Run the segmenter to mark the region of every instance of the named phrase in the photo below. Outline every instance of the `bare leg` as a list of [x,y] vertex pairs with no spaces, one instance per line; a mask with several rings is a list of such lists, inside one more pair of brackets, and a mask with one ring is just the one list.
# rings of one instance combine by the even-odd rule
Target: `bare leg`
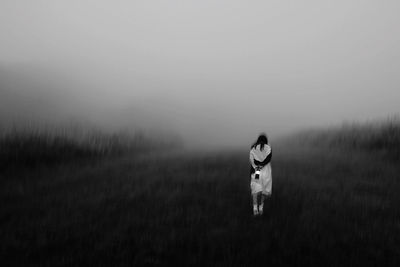
[[264,194],[261,194],[261,201],[259,207],[259,212],[262,216],[263,212],[264,203],[265,195]]
[[256,194],[252,194],[253,200],[253,205],[258,205],[258,193],[254,193]]
[[258,198],[260,194],[261,193],[254,193],[256,194],[252,194],[253,200],[253,215],[257,215],[259,214],[258,209]]
[[265,199],[271,198],[269,197],[272,195],[268,194],[261,194],[261,202],[259,208],[259,213],[262,214],[263,212],[264,203]]
[[270,194],[266,195],[268,194],[261,194],[261,202],[259,208],[259,213],[262,214],[263,212],[264,203],[265,199],[269,198],[270,196]]

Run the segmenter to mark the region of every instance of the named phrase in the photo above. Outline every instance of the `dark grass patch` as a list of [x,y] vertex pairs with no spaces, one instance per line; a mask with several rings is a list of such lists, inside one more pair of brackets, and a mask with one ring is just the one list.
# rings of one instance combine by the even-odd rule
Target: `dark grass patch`
[[359,266],[396,265],[399,261],[400,239],[398,194],[399,182],[396,176],[399,167],[376,158],[376,164],[366,164],[371,156],[356,152],[343,157],[335,152],[322,151],[300,156],[290,155],[278,150],[273,159],[273,194],[266,204],[264,217],[252,218],[249,184],[247,151],[224,154],[204,154],[193,156],[182,154],[161,157],[151,156],[115,158],[103,164],[73,169],[67,167],[57,170],[48,169],[33,179],[21,179],[8,185],[10,189],[21,186],[23,190],[2,191],[2,207],[0,215],[0,247],[2,262],[12,265],[77,266],[91,265],[102,266],[180,265],[203,266],[246,266],[259,265],[284,266],[337,266],[350,265]]
[[131,156],[161,150],[170,150],[182,148],[179,139],[173,140],[154,140],[145,136],[141,132],[135,133],[124,132],[110,133],[105,133],[98,130],[86,130],[80,129],[77,133],[60,129],[35,131],[33,130],[14,130],[16,129],[1,133],[0,138],[0,172],[17,172],[39,168],[53,167],[57,165],[63,165],[72,163],[84,165],[103,158],[121,156],[128,153]]
[[328,149],[341,149],[344,153],[348,150],[360,150],[366,153],[373,153],[380,157],[384,157],[389,160],[396,161],[400,160],[400,117],[386,118],[386,120],[362,123],[350,123],[344,124],[340,127],[333,127],[326,129],[315,129],[302,131],[295,135],[295,137],[291,136],[287,141],[296,146],[303,144],[310,146],[318,147]]

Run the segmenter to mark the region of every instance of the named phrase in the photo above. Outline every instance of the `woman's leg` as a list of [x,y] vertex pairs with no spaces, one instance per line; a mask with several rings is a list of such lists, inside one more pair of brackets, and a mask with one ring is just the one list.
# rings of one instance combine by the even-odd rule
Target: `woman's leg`
[[265,199],[267,199],[271,197],[271,194],[263,194],[265,193],[261,194],[261,202],[259,206],[259,213],[262,214],[263,214],[263,210],[264,204]]
[[253,203],[253,213],[254,215],[258,215],[258,197],[259,193],[254,193],[253,195],[252,193]]
[[263,209],[264,205],[265,195],[263,194],[261,194],[261,201],[259,207],[259,213],[262,214],[263,214]]

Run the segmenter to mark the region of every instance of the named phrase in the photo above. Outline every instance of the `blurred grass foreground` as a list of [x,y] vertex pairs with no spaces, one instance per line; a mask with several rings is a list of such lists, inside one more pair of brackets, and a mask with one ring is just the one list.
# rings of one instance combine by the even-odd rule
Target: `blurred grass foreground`
[[[137,157],[135,153],[103,157],[101,164],[67,164],[52,168],[31,168],[26,172],[0,172],[0,266],[400,266],[400,206],[399,121],[392,119],[381,123],[354,124],[325,130],[303,131],[281,141],[271,140],[274,151],[272,162],[273,178],[273,192],[264,209],[266,214],[259,218],[252,218],[248,168],[248,150],[241,149],[228,151],[188,153],[184,151],[157,155],[144,153]],[[57,158],[57,154],[67,151],[66,159],[82,155],[113,154],[111,147],[121,144],[107,137],[98,145],[96,138],[80,139],[28,134],[24,136],[15,135],[2,137],[2,159],[14,161],[31,159],[40,154],[39,161],[46,161],[54,156],[60,163],[64,156]]]

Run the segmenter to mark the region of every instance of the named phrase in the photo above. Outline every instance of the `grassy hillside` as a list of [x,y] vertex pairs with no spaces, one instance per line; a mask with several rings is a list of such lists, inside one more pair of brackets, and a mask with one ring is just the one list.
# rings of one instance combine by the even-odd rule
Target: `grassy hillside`
[[396,160],[400,160],[400,117],[394,117],[386,120],[363,123],[348,123],[344,124],[340,127],[333,127],[326,129],[316,129],[299,132],[295,139],[292,137],[290,141],[315,146],[333,149],[337,148],[344,149],[361,150],[365,152],[370,152],[379,153],[380,155],[388,156]]
[[163,266],[170,264],[193,266],[252,266],[256,265],[283,266],[398,266],[400,262],[400,183],[398,176],[400,169],[398,162],[350,146],[345,149],[331,149],[327,146],[316,146],[306,143],[297,146],[273,143],[273,194],[267,205],[265,216],[256,219],[252,217],[248,172],[248,151],[235,151],[199,153],[179,152],[159,155],[151,154],[133,157],[129,155],[109,157],[93,164],[76,168],[61,166],[49,169],[21,173],[17,176],[2,173],[0,189],[2,205],[0,213],[0,260],[10,266],[32,266],[41,264],[47,266]]
[[86,163],[91,160],[112,156],[127,154],[139,154],[160,149],[169,149],[178,148],[182,145],[178,138],[172,139],[158,140],[148,137],[141,131],[131,132],[123,131],[112,133],[106,133],[94,128],[88,129],[79,126],[70,129],[62,127],[37,130],[20,128],[4,130],[0,135],[0,171],[3,170],[50,166],[68,163],[77,163],[81,162]]

